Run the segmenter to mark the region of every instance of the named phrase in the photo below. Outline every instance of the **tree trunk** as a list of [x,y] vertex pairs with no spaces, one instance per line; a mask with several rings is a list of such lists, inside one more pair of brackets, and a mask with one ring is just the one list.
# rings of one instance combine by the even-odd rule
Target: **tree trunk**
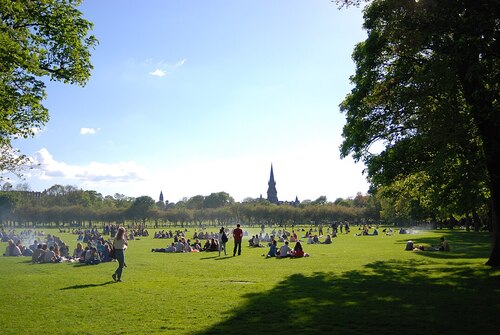
[[500,267],[500,232],[498,212],[498,208],[500,208],[498,205],[498,198],[497,201],[493,201],[492,210],[492,215],[493,237],[493,247],[491,252],[490,257],[485,264],[493,267]]
[[[490,114],[482,114],[485,115],[493,115],[492,117],[478,120],[476,119],[479,123],[478,127],[482,136],[485,154],[487,168],[490,180],[491,201],[492,205],[491,212],[492,210],[493,243],[493,247],[489,259],[486,264],[495,267],[500,267],[500,197],[500,122],[495,119],[493,108],[489,109]],[[498,116],[495,117],[499,120]]]
[[482,225],[481,222],[481,220],[475,209],[474,209],[472,213],[473,218],[473,222],[474,230],[475,232],[479,232]]

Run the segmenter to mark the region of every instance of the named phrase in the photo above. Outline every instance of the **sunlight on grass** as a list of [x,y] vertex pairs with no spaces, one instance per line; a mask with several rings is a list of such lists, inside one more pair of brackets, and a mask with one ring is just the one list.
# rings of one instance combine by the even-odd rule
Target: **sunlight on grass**
[[[123,283],[116,283],[110,278],[117,263],[104,263],[94,266],[82,266],[78,264],[33,264],[26,258],[0,257],[0,282],[3,288],[0,292],[2,311],[0,326],[3,334],[18,334],[22,323],[24,333],[36,333],[41,329],[51,329],[51,334],[100,334],[102,329],[107,329],[109,334],[226,334],[238,329],[239,335],[275,332],[297,332],[305,334],[331,333],[333,325],[339,333],[421,333],[426,332],[495,334],[498,325],[500,271],[483,266],[489,251],[488,235],[451,231],[440,231],[408,236],[357,237],[352,235],[341,235],[330,245],[304,245],[311,257],[298,259],[267,259],[261,256],[268,248],[251,248],[245,245],[240,257],[223,257],[210,253],[172,254],[152,253],[150,249],[165,246],[172,241],[147,238],[131,241],[126,256],[128,267],[124,269]],[[448,253],[403,251],[407,238],[430,244],[444,234],[452,244],[452,251]],[[76,244],[75,235],[56,233],[73,248]],[[119,301],[119,312],[110,312],[110,305]],[[32,318],[30,312],[35,310],[38,318]],[[391,321],[387,332],[388,315]]]

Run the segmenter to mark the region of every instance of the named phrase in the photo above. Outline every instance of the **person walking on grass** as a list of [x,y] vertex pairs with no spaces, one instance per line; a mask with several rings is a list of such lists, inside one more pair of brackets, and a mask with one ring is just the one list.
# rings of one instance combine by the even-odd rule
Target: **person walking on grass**
[[238,255],[241,255],[241,245],[242,241],[243,233],[242,229],[240,228],[240,224],[237,224],[237,227],[233,230],[234,246],[233,253],[233,257],[235,256],[237,251],[238,251]]
[[224,227],[221,227],[219,234],[219,247],[218,252],[219,250],[219,256],[221,255],[221,251],[224,250],[224,255],[227,255],[226,250],[226,244],[228,240],[228,238],[225,232],[225,231]]
[[125,264],[124,251],[128,245],[126,240],[125,227],[120,227],[113,241],[113,247],[115,250],[115,256],[118,262],[118,267],[112,277],[116,282],[121,282],[122,271]]

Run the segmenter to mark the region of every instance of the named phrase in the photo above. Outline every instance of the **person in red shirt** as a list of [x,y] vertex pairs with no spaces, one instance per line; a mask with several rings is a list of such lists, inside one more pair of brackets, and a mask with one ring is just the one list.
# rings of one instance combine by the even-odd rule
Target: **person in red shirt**
[[241,255],[241,245],[242,241],[243,233],[242,229],[240,228],[240,224],[237,224],[237,226],[233,231],[234,245],[233,254],[233,258],[236,254],[236,251],[238,251],[238,255]]

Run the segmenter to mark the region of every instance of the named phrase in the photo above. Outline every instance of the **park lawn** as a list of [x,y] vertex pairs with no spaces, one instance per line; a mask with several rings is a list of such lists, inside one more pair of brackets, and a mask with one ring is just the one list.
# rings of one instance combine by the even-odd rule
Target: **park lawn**
[[[427,231],[412,235],[355,236],[356,227],[350,235],[341,235],[330,245],[303,245],[311,257],[296,259],[265,259],[268,248],[250,248],[244,240],[242,255],[233,257],[230,249],[227,257],[212,253],[168,254],[151,252],[151,248],[164,247],[172,240],[147,237],[129,241],[122,283],[115,283],[111,277],[117,262],[89,266],[71,263],[53,264],[32,264],[28,257],[0,257],[0,334],[230,334],[294,333],[299,334],[402,334],[498,334],[500,327],[500,270],[483,266],[490,252],[490,235],[486,233],[469,233],[462,231]],[[437,243],[440,236],[446,236],[452,247],[451,252],[405,252],[404,248],[408,239],[427,246]],[[60,236],[73,249],[76,244],[76,235],[46,230]],[[6,243],[0,243],[1,251],[5,250]],[[228,250],[234,245],[230,240]]]

